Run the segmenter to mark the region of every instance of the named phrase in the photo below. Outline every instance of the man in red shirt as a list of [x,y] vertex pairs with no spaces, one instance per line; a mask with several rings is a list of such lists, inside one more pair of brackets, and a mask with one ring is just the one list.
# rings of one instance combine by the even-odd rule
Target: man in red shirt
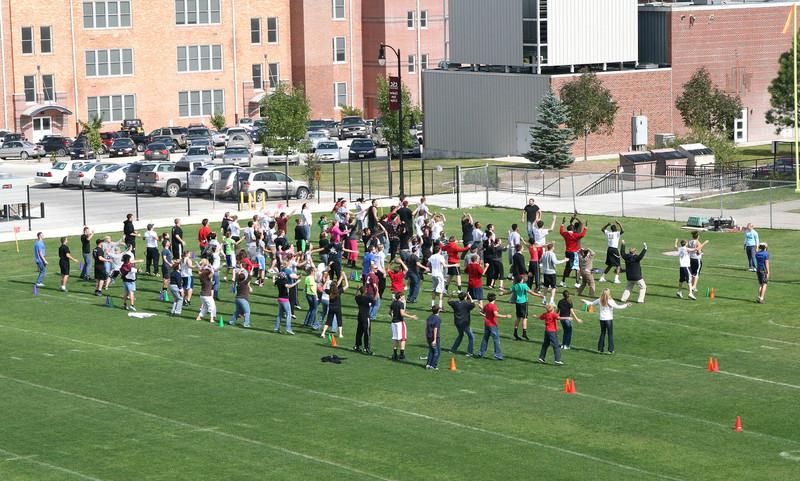
[[580,241],[585,235],[587,231],[588,223],[584,224],[577,216],[573,215],[570,221],[570,225],[565,229],[565,218],[562,218],[562,222],[559,231],[565,242],[565,256],[567,260],[564,269],[560,286],[564,288],[566,278],[570,275],[573,269],[573,264],[576,260],[577,254],[581,247]]
[[388,272],[388,276],[390,280],[390,289],[393,294],[403,293],[405,289],[404,281],[407,268],[404,262],[398,257],[395,261],[396,264],[394,269]]
[[442,250],[447,253],[448,259],[448,264],[451,265],[448,269],[448,277],[444,288],[448,289],[452,279],[455,276],[459,293],[461,290],[460,261],[460,254],[469,250],[470,246],[459,246],[455,236],[450,236],[447,244],[443,246]]
[[466,272],[468,276],[468,290],[471,298],[479,303],[480,308],[483,309],[483,280],[482,278],[488,268],[488,264],[481,265],[479,256],[475,254],[470,257],[470,261],[466,268]]
[[560,349],[557,334],[557,322],[559,318],[552,304],[547,304],[546,311],[539,318],[544,321],[545,327],[544,338],[538,359],[538,362],[543,364],[546,363],[545,358],[548,347],[552,345],[556,365],[563,365],[560,355]]
[[209,244],[208,239],[209,234],[213,231],[211,229],[208,225],[209,221],[208,219],[202,219],[202,225],[198,232],[198,237],[201,254],[205,251]]
[[490,337],[493,339],[495,360],[503,360],[500,347],[499,334],[497,323],[497,318],[511,318],[511,315],[505,315],[499,314],[498,309],[495,303],[496,297],[495,293],[490,293],[487,298],[488,304],[483,308],[484,324],[485,329],[483,338],[478,352],[475,357],[482,358],[488,349],[488,341]]

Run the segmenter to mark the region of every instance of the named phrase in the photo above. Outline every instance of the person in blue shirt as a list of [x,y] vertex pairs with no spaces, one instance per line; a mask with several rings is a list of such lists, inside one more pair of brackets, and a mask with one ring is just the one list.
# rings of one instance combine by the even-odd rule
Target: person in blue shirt
[[758,246],[758,250],[755,255],[756,270],[759,286],[758,296],[755,302],[762,304],[764,303],[764,298],[770,274],[770,267],[769,262],[768,247],[766,243],[760,243]]
[[440,331],[441,321],[439,315],[440,308],[437,304],[431,307],[432,314],[426,319],[426,337],[429,348],[427,359],[426,369],[438,370],[438,363],[440,355],[440,345],[441,341],[440,336]]
[[760,244],[758,232],[754,229],[752,224],[748,223],[744,230],[744,246],[748,260],[748,270],[754,273],[757,269],[756,262],[756,252],[757,248]]
[[35,284],[38,287],[44,287],[44,279],[46,274],[47,268],[46,250],[45,249],[44,237],[42,232],[37,232],[37,239],[34,244],[34,259],[38,272],[38,276]]

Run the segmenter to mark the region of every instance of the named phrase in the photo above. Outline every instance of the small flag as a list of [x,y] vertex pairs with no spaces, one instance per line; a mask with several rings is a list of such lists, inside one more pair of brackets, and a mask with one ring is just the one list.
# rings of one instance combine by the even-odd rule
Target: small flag
[[280,210],[284,208],[284,204],[283,203],[280,203],[277,205],[277,209]]
[[113,304],[111,299],[110,296],[106,296],[105,306],[108,307],[113,307]]
[[33,296],[37,296],[38,294],[38,287],[35,283],[33,286]]
[[79,270],[82,272],[84,269],[84,264],[85,263],[81,262],[79,264]]
[[789,31],[792,20],[792,17],[794,13],[794,9],[796,8],[796,5],[792,5],[794,6],[791,6],[785,23],[781,34],[785,34]]
[[222,315],[220,315],[219,318],[219,327],[224,327],[224,320]]
[[14,234],[19,234],[21,232],[21,228],[18,226],[14,226],[13,230]]
[[191,254],[191,258],[194,260],[196,257],[195,251],[192,251]]

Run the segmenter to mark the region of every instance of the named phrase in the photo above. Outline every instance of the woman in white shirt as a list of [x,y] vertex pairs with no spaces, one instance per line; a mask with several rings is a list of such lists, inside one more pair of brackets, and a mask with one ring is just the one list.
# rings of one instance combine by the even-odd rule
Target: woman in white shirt
[[300,215],[305,222],[303,226],[305,232],[305,236],[308,243],[311,239],[312,213],[307,203],[303,203],[301,208]]
[[238,223],[238,216],[234,215],[231,219],[228,228],[231,233],[231,238],[238,242],[241,237],[241,229]]
[[[152,223],[147,225],[147,229],[143,236],[146,243],[146,271],[147,275],[157,275],[160,267],[160,256],[158,246],[158,233],[154,230],[154,226]],[[152,265],[152,272],[151,269],[151,263]]]
[[183,306],[189,306],[191,300],[193,288],[193,270],[194,266],[190,256],[190,252],[184,250],[180,265],[180,276],[181,274],[184,293]]
[[608,334],[608,349],[607,354],[613,354],[614,350],[613,331],[613,317],[614,309],[624,309],[630,306],[630,303],[618,304],[614,301],[608,288],[604,288],[599,299],[592,301],[582,300],[588,306],[598,306],[600,327],[601,331],[598,343],[598,352],[604,353],[605,342],[606,334]]

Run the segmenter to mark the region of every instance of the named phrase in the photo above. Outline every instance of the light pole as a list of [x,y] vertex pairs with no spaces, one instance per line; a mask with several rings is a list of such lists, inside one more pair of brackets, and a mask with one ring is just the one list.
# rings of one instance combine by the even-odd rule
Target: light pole
[[[400,50],[381,42],[378,55],[378,63],[381,67],[386,65],[386,57],[385,53],[386,47],[396,54],[397,60],[398,100],[398,139],[399,161],[399,194],[400,198],[404,198],[404,137],[403,114],[403,101],[401,65],[401,57]],[[391,176],[391,148],[389,151],[389,162],[390,166],[389,171]],[[391,190],[391,179],[389,179],[390,188]]]

